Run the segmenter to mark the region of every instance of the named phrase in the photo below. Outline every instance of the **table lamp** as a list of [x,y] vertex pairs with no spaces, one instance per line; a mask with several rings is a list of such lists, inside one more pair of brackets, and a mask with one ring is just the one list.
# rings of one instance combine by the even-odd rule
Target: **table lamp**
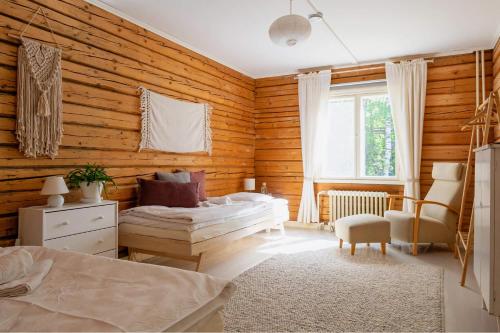
[[47,202],[49,207],[62,207],[64,203],[64,197],[60,194],[69,193],[68,189],[62,176],[51,176],[46,178],[42,189],[40,193],[42,195],[49,195]]
[[247,191],[254,191],[255,189],[255,178],[245,178],[244,181],[244,190]]

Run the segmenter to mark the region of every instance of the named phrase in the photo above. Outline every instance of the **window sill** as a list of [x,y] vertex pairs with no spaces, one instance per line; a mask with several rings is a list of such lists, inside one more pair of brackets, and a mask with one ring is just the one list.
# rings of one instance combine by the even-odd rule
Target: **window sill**
[[325,184],[331,183],[354,184],[362,184],[383,185],[399,185],[403,186],[404,184],[405,183],[400,180],[394,179],[337,179],[323,178],[319,178],[321,179],[316,179],[315,178],[314,183],[327,183]]

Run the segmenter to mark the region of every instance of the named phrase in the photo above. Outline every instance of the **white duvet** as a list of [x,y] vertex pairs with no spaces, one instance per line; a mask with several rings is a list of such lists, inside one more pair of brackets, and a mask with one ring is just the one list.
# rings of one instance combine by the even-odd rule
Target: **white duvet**
[[194,208],[169,207],[161,206],[143,206],[131,208],[120,212],[119,223],[125,223],[161,229],[186,231],[190,232],[236,219],[259,214],[268,214],[273,216],[277,222],[282,222],[288,220],[289,216],[288,209],[288,201],[284,199],[279,199],[258,193],[239,192],[219,197],[210,197],[198,207]]
[[163,223],[165,227],[183,230],[195,230],[215,224],[222,223],[226,220],[247,216],[268,209],[272,209],[266,202],[235,202],[229,205],[210,205],[206,207],[189,208],[157,206],[144,206],[136,207],[125,210],[120,213],[120,223],[144,224],[158,224],[157,222]]

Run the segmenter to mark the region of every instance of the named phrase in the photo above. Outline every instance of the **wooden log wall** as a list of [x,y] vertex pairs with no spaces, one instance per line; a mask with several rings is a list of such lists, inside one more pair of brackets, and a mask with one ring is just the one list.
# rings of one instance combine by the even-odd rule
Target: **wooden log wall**
[[[500,96],[500,36],[496,43],[493,53],[493,88]],[[496,142],[500,142],[500,125],[495,128],[495,134]]]
[[[242,190],[242,178],[254,175],[255,121],[254,95],[255,81],[250,78],[81,0],[0,0],[0,245],[10,245],[17,236],[17,210],[21,207],[43,204],[46,198],[39,195],[44,176],[63,175],[72,169],[90,162],[103,165],[116,180],[118,187],[109,191],[109,199],[120,200],[120,209],[130,207],[136,200],[136,176],[151,176],[155,171],[182,168],[193,170],[206,170],[208,174],[208,195],[219,195]],[[19,152],[15,137],[16,95],[16,70],[18,41],[7,34],[19,34],[40,5],[46,12],[59,44],[64,46],[62,66],[63,71],[64,135],[59,156],[53,160],[44,158],[27,159]],[[137,152],[140,136],[139,95],[136,88],[141,85],[173,98],[211,104],[214,110],[212,119],[213,135],[213,157],[202,153],[192,154],[171,154],[156,152]],[[52,42],[50,33],[39,15],[27,31],[26,36]],[[80,197],[74,190],[65,200],[74,201]]]
[[[257,185],[266,182],[271,192],[280,194],[290,200],[292,220],[296,218],[300,199],[302,184],[302,165],[297,91],[297,80],[292,76],[262,78],[256,80],[256,143],[255,162]],[[423,141],[421,181],[421,193],[424,197],[432,184],[431,171],[433,161],[466,161],[468,146],[468,133],[460,132],[460,125],[475,112],[475,54],[466,54],[436,58],[433,63],[429,63]],[[358,82],[385,78],[385,71],[382,64],[370,66],[352,68],[357,70],[345,73],[345,69],[336,70],[332,76],[332,83]],[[402,194],[402,186],[396,185],[328,184],[316,184],[316,191],[328,189],[384,191],[394,194]],[[487,51],[486,56],[487,90],[490,91],[492,86],[492,51]],[[324,203],[320,219],[327,220],[328,214],[326,202]],[[472,201],[470,196],[467,206],[469,214]]]

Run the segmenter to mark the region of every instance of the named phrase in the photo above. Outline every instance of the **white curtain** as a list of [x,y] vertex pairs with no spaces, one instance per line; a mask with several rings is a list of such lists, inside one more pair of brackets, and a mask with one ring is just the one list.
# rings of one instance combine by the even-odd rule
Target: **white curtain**
[[304,176],[301,200],[297,220],[303,223],[319,222],[319,218],[315,198],[313,181],[315,176],[318,176],[321,166],[321,150],[324,145],[322,141],[324,132],[321,129],[322,120],[328,109],[328,99],[330,87],[331,73],[329,70],[315,73],[300,75],[298,87],[299,91],[299,104],[303,169]]
[[[403,61],[398,64],[390,63],[386,63],[386,71],[387,83],[391,108],[395,126],[395,130],[399,148],[399,155],[401,176],[404,181],[404,195],[417,198],[420,198],[420,172],[423,128],[425,104],[427,76],[427,64],[425,60],[420,59],[409,61]],[[414,212],[414,205],[409,201],[405,199],[403,209],[407,212]]]

